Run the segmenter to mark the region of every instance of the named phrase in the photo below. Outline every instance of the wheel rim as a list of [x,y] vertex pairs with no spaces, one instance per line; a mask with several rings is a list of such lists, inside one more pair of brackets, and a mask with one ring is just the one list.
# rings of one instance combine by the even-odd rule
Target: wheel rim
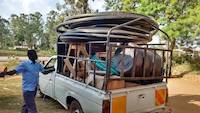
[[70,105],[70,113],[83,113],[83,112],[81,108],[81,107],[77,101],[73,101]]
[[81,112],[77,109],[73,112],[75,113],[79,113]]

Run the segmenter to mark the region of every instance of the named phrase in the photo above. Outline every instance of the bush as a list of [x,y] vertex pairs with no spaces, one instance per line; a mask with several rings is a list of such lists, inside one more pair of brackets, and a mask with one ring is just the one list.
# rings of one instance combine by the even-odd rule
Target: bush
[[192,57],[190,54],[184,53],[174,52],[173,55],[173,62],[174,64],[178,64],[189,63]]
[[200,54],[198,53],[194,53],[190,61],[191,67],[192,69],[196,70],[200,70]]
[[190,64],[192,70],[200,70],[200,55],[197,51],[197,53],[193,53],[189,52],[191,53],[185,52],[187,53],[174,52],[173,55],[173,64],[186,64],[184,63]]

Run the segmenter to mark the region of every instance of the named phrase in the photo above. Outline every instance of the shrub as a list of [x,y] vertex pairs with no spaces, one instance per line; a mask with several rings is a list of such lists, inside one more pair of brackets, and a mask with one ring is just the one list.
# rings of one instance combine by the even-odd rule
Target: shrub
[[182,51],[182,53],[178,52],[174,52],[173,55],[173,64],[185,64],[186,63],[190,65],[192,70],[200,70],[200,54],[198,52],[194,53],[188,52],[183,53]]
[[174,64],[178,64],[189,63],[192,57],[191,54],[185,53],[174,52],[173,55],[173,62]]

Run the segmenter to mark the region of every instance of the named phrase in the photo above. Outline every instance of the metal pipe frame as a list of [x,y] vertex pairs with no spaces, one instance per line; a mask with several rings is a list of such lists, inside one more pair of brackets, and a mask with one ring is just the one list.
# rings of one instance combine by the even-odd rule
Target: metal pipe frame
[[111,53],[109,45],[110,45],[110,36],[111,32],[115,29],[117,29],[126,25],[128,25],[135,22],[140,20],[143,19],[144,19],[144,17],[140,17],[140,18],[135,19],[131,21],[118,25],[113,27],[108,31],[107,36],[106,51],[107,55],[106,62],[107,60],[106,69],[106,76],[104,78],[104,82],[105,86],[104,84],[104,89],[107,90],[107,84],[109,83],[107,83],[110,77],[110,68],[109,68],[111,65],[110,61],[111,61],[110,53],[111,55]]

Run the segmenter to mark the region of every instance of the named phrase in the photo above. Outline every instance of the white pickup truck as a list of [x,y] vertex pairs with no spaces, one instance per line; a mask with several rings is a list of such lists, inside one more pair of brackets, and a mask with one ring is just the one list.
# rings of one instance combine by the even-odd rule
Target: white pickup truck
[[57,56],[52,56],[48,62],[45,66],[46,69],[54,68],[54,71],[46,75],[41,74],[39,80],[39,87],[40,93],[44,94],[56,100],[67,109],[69,109],[70,113],[172,113],[167,107],[167,98],[168,94],[166,82],[161,82],[152,84],[144,85],[128,85],[124,88],[112,90],[105,91],[94,87],[66,76],[57,73]]
[[[167,78],[170,74],[172,54],[171,50],[165,49],[151,48],[142,46],[139,44],[146,44],[152,40],[152,36],[159,30],[167,36],[167,39],[169,39],[168,35],[163,31],[159,29],[159,25],[150,18],[144,15],[138,14],[119,12],[104,12],[100,13],[80,15],[68,18],[56,28],[58,35],[57,42],[57,56],[52,57],[44,67],[48,70],[53,70],[52,72],[46,75],[41,73],[39,80],[39,91],[44,94],[49,96],[56,100],[72,113],[171,113],[171,110],[167,106],[168,92],[166,82],[167,82]],[[164,81],[164,77],[166,77],[166,81]]]

